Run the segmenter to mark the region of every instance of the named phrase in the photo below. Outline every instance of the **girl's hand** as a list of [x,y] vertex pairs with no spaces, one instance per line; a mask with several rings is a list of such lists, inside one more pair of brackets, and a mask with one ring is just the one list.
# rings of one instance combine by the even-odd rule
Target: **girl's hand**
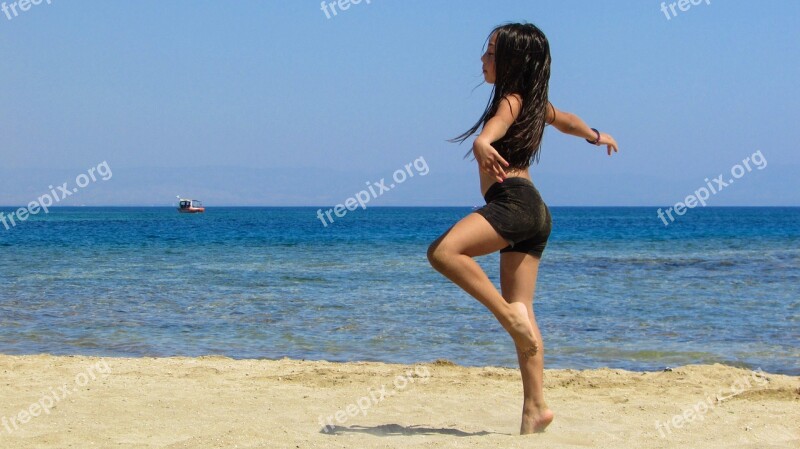
[[480,169],[490,175],[495,177],[498,182],[503,182],[506,177],[504,168],[509,166],[509,163],[501,157],[494,147],[486,141],[480,139],[476,139],[473,145],[473,152]]
[[612,152],[618,152],[618,145],[614,138],[610,135],[605,133],[600,133],[600,138],[597,144],[599,146],[603,145],[607,145],[607,152],[610,157]]

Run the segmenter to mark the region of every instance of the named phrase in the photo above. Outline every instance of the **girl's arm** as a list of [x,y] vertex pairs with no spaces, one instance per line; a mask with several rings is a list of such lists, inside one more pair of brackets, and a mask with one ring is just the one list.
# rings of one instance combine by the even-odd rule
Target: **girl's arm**
[[507,177],[503,168],[509,166],[509,163],[503,159],[491,144],[503,137],[506,133],[520,112],[521,108],[521,98],[515,94],[504,97],[498,110],[494,116],[488,120],[473,145],[473,152],[480,169],[493,176],[501,183]]
[[[590,140],[595,140],[596,134],[581,118],[574,114],[568,112],[557,110],[551,103],[548,111],[547,122],[563,133],[568,134]],[[618,146],[613,137],[605,133],[600,133],[600,138],[597,145],[606,145],[609,157],[614,152],[618,152]]]

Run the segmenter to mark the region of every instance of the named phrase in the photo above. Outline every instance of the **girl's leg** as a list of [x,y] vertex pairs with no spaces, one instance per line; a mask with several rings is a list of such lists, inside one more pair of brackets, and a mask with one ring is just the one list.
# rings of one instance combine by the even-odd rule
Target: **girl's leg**
[[479,256],[498,251],[509,245],[480,214],[472,213],[457,223],[429,246],[428,259],[433,267],[482,303],[490,310],[513,339],[518,348],[522,351],[521,356],[534,353],[536,338],[530,325],[528,314],[523,310],[508,303],[498,291],[473,257]]
[[539,259],[529,254],[518,252],[501,253],[500,271],[501,275],[501,288],[505,299],[513,306],[525,311],[537,343],[537,353],[530,357],[525,357],[517,345],[518,359],[523,383],[524,397],[521,430],[521,434],[527,434],[544,431],[553,419],[554,415],[545,402],[543,391],[543,359],[544,347],[540,331],[536,322],[532,306],[539,265]]

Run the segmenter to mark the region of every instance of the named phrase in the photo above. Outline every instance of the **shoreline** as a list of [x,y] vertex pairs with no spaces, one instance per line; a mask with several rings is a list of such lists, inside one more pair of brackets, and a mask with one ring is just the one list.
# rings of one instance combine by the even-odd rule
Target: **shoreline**
[[[309,362],[323,362],[335,364],[375,364],[405,366],[424,365],[434,365],[453,366],[470,369],[493,368],[518,370],[517,365],[469,363],[463,363],[443,358],[431,360],[407,362],[402,360],[397,361],[389,360],[362,359],[342,360],[335,358],[326,358],[300,357],[285,355],[279,358],[239,356],[214,353],[205,354],[177,355],[141,355],[137,354],[107,355],[95,355],[83,353],[56,353],[40,352],[0,353],[0,357],[35,357],[42,356],[58,358],[73,358],[78,357],[90,359],[128,359],[132,360],[147,359],[155,360],[162,359],[184,359],[188,360],[211,359],[228,359],[232,361],[273,362],[289,360],[302,363]],[[785,367],[765,370],[760,366],[751,365],[738,361],[730,363],[723,361],[702,361],[697,363],[685,364],[672,360],[671,363],[665,360],[658,368],[618,366],[594,366],[545,368],[545,371],[580,371],[613,370],[634,373],[662,373],[679,367],[702,366],[719,366],[748,371],[759,371],[768,374],[800,378],[800,369],[792,367]],[[549,365],[556,364],[551,361]]]
[[543,435],[517,436],[522,402],[522,389],[518,369],[491,367],[462,367],[446,361],[409,365],[364,362],[234,359],[220,356],[152,358],[59,356],[45,355],[0,355],[0,447],[59,448],[69,446],[152,448],[260,447],[498,447],[527,447],[532,443],[555,447],[617,447],[626,442],[635,442],[636,447],[733,447],[798,447],[800,435],[800,377],[766,373],[720,365],[687,365],[660,372],[635,372],[616,369],[546,369],[544,382],[547,401],[557,418]]

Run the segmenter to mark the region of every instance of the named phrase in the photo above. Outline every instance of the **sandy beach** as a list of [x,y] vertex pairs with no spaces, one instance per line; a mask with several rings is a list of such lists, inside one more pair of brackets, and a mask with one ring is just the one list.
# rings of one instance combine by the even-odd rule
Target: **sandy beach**
[[684,447],[796,448],[800,446],[800,378],[716,365],[675,367],[672,371],[640,373],[608,369],[586,370],[545,370],[545,387],[549,404],[557,418],[543,435],[518,436],[521,395],[519,372],[508,368],[464,368],[445,361],[411,366],[376,363],[332,363],[323,361],[269,360],[236,360],[220,357],[184,358],[106,358],[37,356],[0,356],[0,448],[263,448],[354,447],[373,448],[544,447],[651,448]]

